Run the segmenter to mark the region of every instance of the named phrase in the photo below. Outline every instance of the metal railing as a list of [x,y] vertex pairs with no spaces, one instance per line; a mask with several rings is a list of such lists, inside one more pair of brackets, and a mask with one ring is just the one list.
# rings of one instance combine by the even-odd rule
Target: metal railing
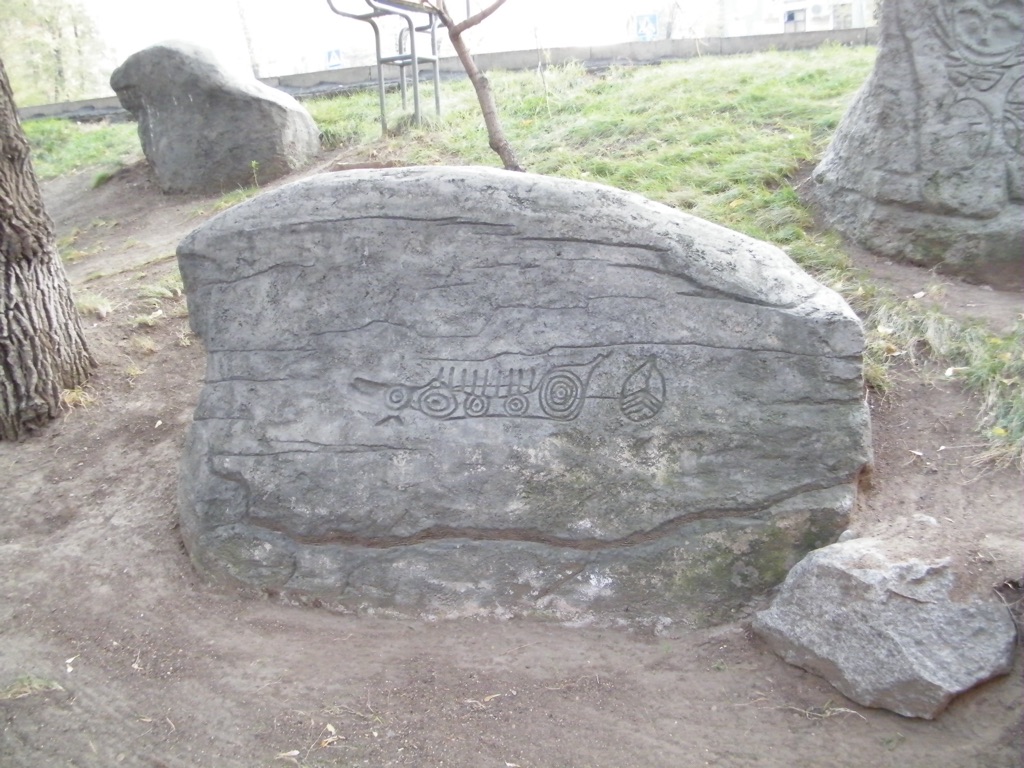
[[[327,0],[328,5],[333,12],[341,16],[368,23],[372,27],[375,41],[377,80],[381,117],[382,134],[387,132],[387,115],[384,67],[390,65],[399,68],[399,82],[403,111],[407,106],[407,70],[411,70],[411,82],[414,122],[419,125],[422,117],[420,94],[420,64],[432,65],[435,111],[440,116],[440,76],[437,31],[440,24],[438,14],[432,8],[414,0],[361,0],[368,10],[361,12],[340,9],[341,0]],[[383,55],[380,20],[393,16],[405,22],[399,34],[397,54]],[[429,35],[430,53],[425,53],[418,47],[417,33]],[[410,50],[405,50],[406,40]]]

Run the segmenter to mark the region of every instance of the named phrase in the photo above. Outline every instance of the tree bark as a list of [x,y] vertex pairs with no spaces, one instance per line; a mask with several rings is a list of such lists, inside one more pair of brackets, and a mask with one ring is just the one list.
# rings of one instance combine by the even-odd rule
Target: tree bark
[[492,14],[504,4],[505,0],[497,0],[482,11],[456,25],[448,13],[444,0],[427,3],[435,9],[448,31],[449,38],[462,64],[474,87],[482,112],[489,139],[489,146],[500,158],[506,170],[521,172],[525,170],[520,164],[514,151],[504,132],[493,93],[489,81],[477,66],[467,45],[462,36],[466,30],[478,24]]
[[95,363],[88,350],[62,262],[57,251],[52,221],[45,210],[40,189],[30,160],[28,143],[19,123],[6,70],[0,60],[0,440],[15,440],[60,414],[62,391],[83,385]]

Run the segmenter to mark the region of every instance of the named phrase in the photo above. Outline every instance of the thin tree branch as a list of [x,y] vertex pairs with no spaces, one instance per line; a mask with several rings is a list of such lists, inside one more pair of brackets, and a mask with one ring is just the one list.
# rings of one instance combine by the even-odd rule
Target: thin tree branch
[[478,24],[487,18],[500,8],[507,0],[497,0],[486,8],[461,22],[457,24],[453,32],[455,34],[461,34],[466,30]]
[[433,10],[439,17],[442,25],[448,29],[450,37],[455,26],[453,20],[448,13],[445,0],[423,0],[422,4],[427,8]]
[[497,0],[485,9],[458,25],[454,24],[448,12],[445,0],[423,0],[423,5],[434,10],[448,30],[448,35],[455,51],[472,83],[477,95],[487,130],[490,147],[501,159],[505,169],[513,171],[523,171],[515,152],[504,133],[491,87],[487,78],[477,66],[462,35],[465,30],[481,22],[504,4],[505,0]]

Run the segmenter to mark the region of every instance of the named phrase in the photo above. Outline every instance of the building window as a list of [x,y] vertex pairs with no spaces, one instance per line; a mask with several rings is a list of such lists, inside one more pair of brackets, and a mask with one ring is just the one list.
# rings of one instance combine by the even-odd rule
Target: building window
[[851,29],[853,25],[852,20],[852,2],[833,5],[833,29]]
[[784,31],[788,33],[791,32],[803,32],[806,28],[806,9],[799,9],[801,10],[786,11],[784,18]]

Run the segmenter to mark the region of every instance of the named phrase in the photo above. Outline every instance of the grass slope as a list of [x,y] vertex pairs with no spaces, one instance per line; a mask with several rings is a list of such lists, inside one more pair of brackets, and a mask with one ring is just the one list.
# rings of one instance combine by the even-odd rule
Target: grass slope
[[32,161],[38,177],[42,179],[50,179],[81,170],[88,169],[98,171],[97,182],[102,183],[103,177],[123,165],[142,159],[142,152],[135,123],[76,123],[59,119],[43,119],[26,122],[23,127],[32,147]]

